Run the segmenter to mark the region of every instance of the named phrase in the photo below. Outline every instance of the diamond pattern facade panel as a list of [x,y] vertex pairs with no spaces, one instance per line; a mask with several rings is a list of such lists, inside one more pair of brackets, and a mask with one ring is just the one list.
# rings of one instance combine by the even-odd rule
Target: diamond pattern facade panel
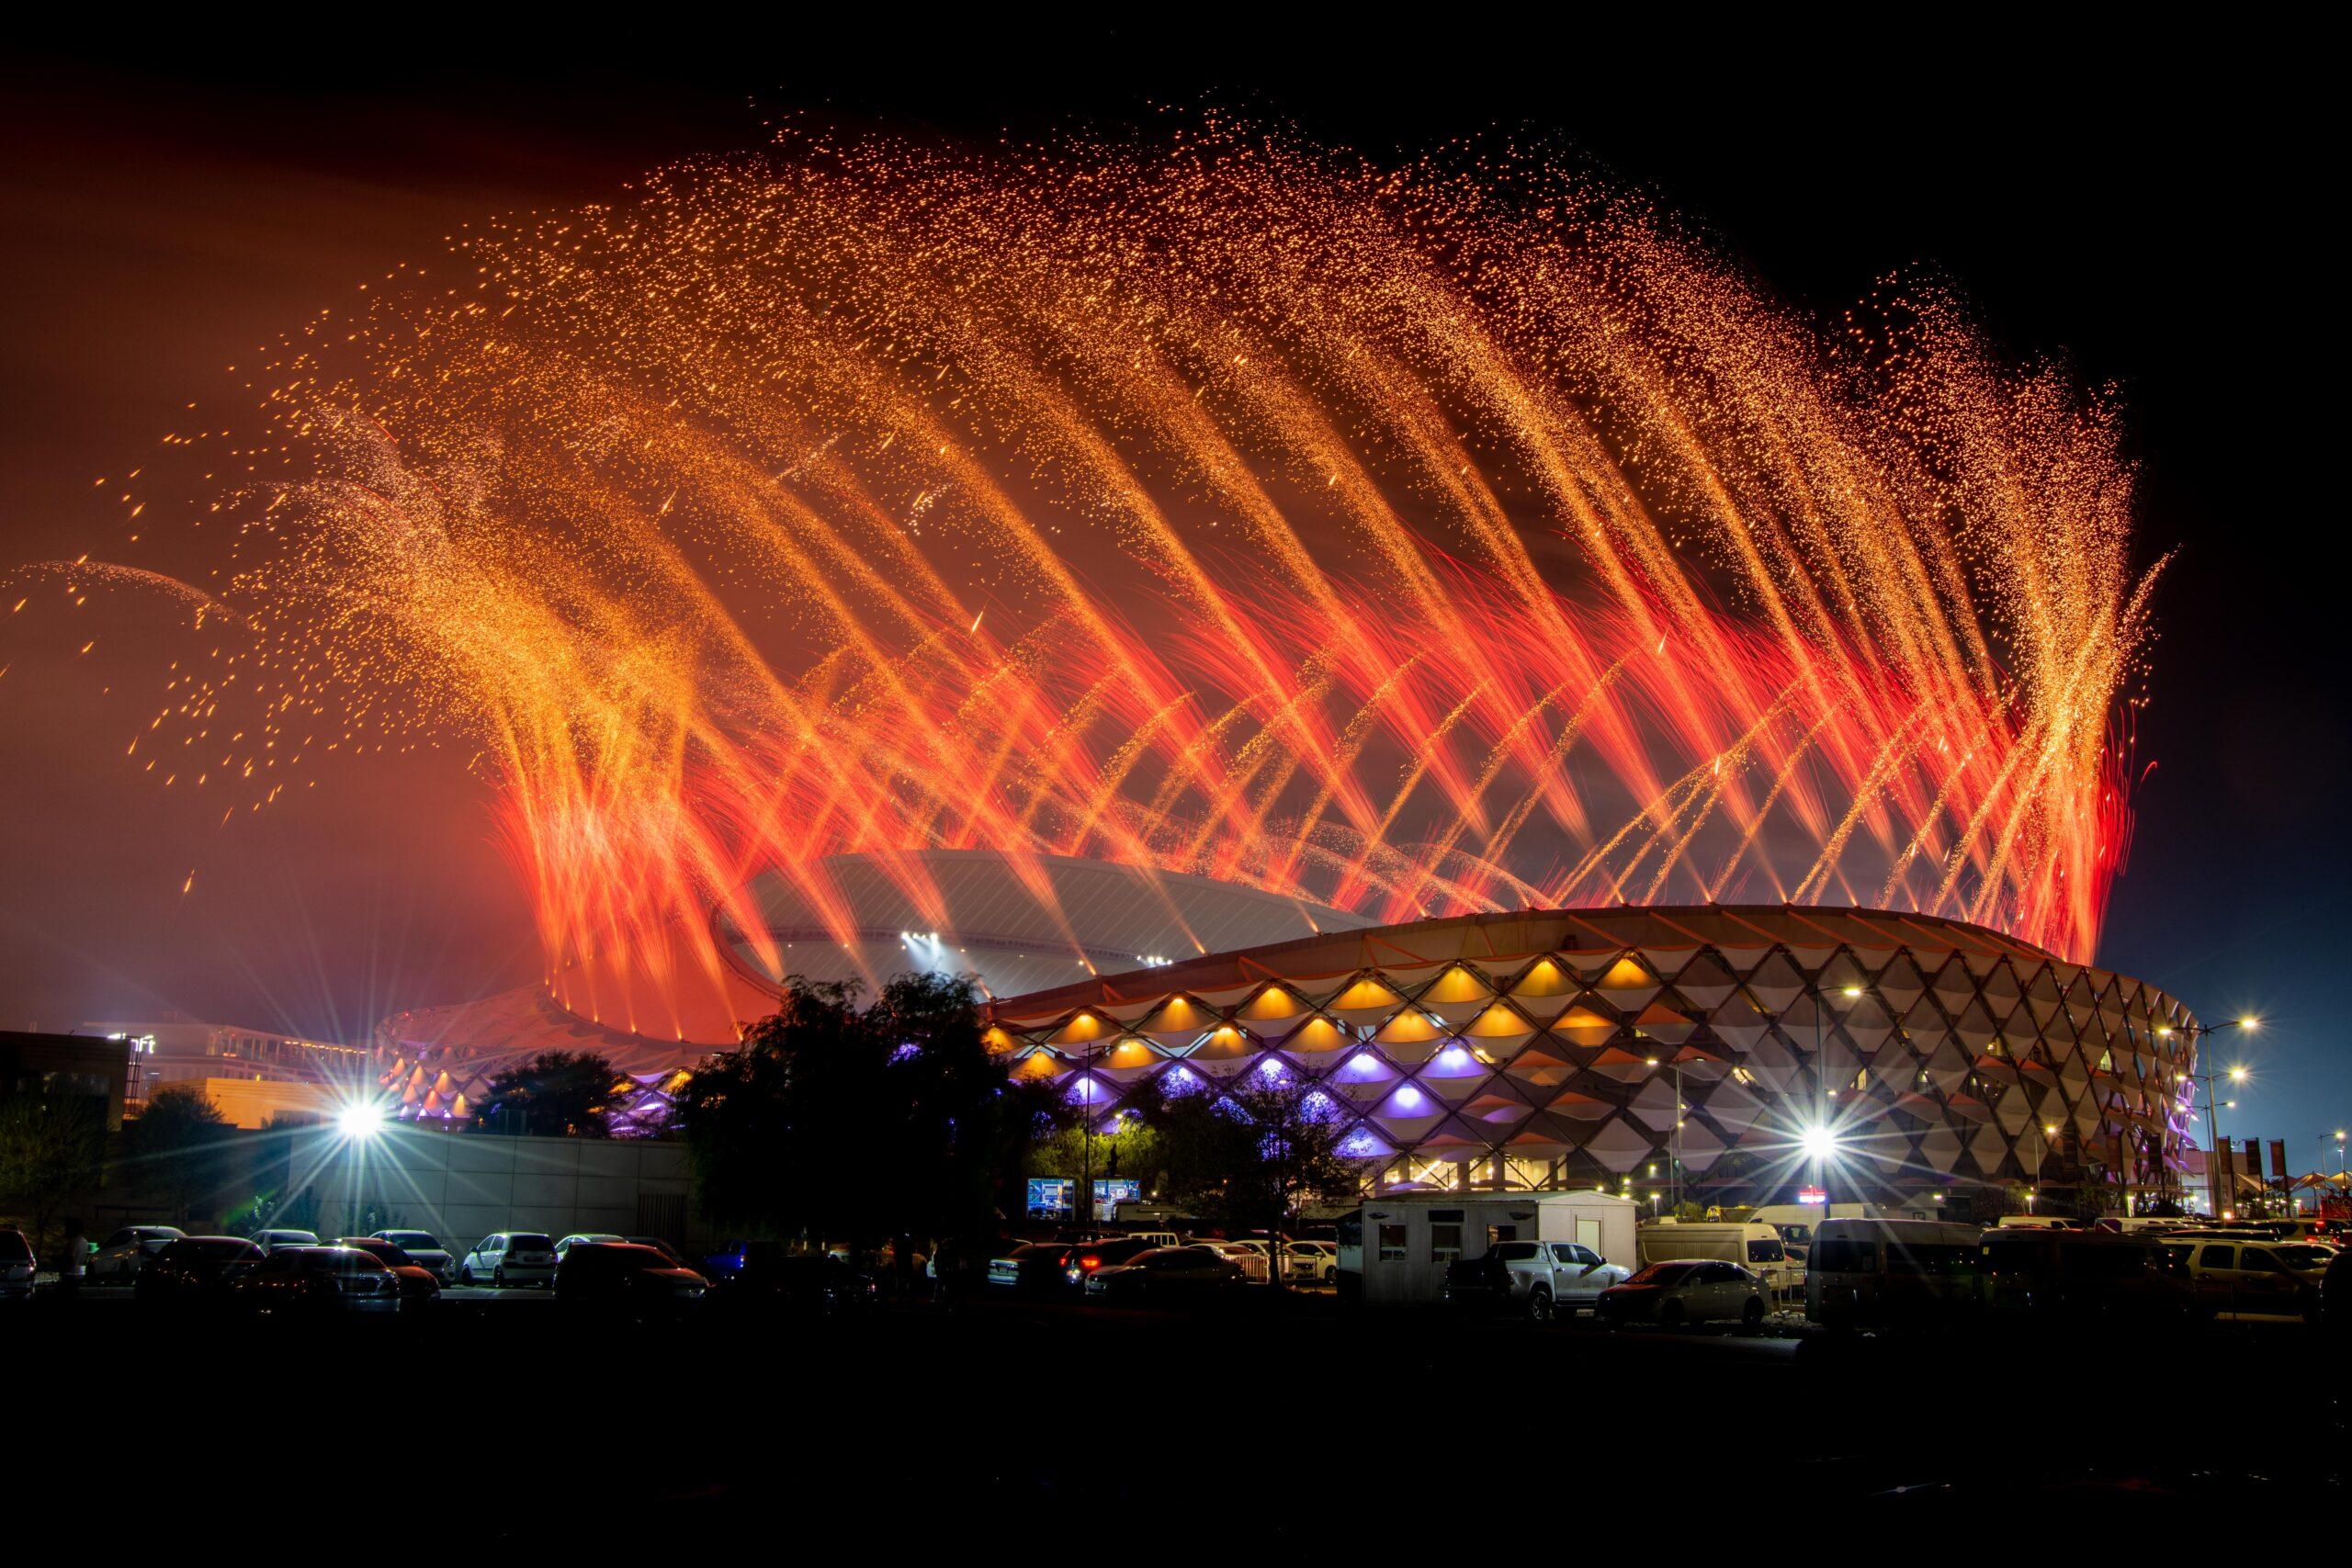
[[1700,907],[1539,912],[1455,918],[1319,936],[1111,976],[991,1003],[991,1043],[1012,1058],[1015,1075],[1068,1082],[1070,1100],[1106,1122],[1145,1089],[1221,1092],[1252,1071],[1295,1075],[1322,1086],[1367,1179],[1555,1186],[1627,1183],[1668,1169],[1693,1195],[1788,1187],[1809,1171],[1806,1133],[1827,1129],[1843,1175],[1864,1190],[1903,1195],[1969,1182],[2094,1181],[2143,1192],[2175,1190],[2189,1120],[2195,1021],[2172,998],[2134,979],[2070,964],[1992,930],[1922,916],[1792,907]]

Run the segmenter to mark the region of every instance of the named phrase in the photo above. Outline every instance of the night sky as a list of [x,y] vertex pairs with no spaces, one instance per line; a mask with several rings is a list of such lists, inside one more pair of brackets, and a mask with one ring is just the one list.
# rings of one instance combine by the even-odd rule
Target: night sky
[[[1352,52],[1295,38],[1214,57],[1197,39],[1101,30],[1024,46],[978,34],[907,59],[900,36],[735,38],[696,58],[649,51],[634,73],[513,49],[467,68],[338,48],[204,62],[198,48],[125,62],[23,54],[0,65],[0,564],[121,553],[122,509],[93,480],[137,468],[238,355],[485,212],[595,200],[667,158],[755,146],[762,114],[790,108],[969,139],[1071,123],[1149,128],[1159,104],[1235,103],[1375,154],[1520,122],[1564,134],[1621,180],[1650,187],[1795,305],[1831,316],[1892,270],[1933,268],[1960,285],[2010,354],[2064,355],[2086,382],[2117,384],[2143,463],[2142,558],[2178,550],[2161,593],[2132,861],[2116,887],[2098,962],[2156,982],[2211,1020],[2258,1011],[2265,1029],[2222,1050],[2256,1075],[2224,1132],[2290,1139],[2300,1168],[2352,1113],[2352,1074],[2325,1001],[2352,934],[2344,900],[2347,747],[2334,459],[2342,326],[2331,311],[2328,96],[2295,64],[2209,48],[2131,62],[1950,39],[1871,59],[1736,39],[1697,59],[1687,37],[1611,39],[1565,31]],[[490,840],[480,790],[447,756],[331,769],[289,808],[222,830],[210,805],[164,796],[123,761],[168,637],[124,600],[90,620],[0,627],[0,1024],[58,1027],[175,1007],[212,1019],[355,1036],[391,1006],[445,1001],[528,978],[538,967],[524,900]]]

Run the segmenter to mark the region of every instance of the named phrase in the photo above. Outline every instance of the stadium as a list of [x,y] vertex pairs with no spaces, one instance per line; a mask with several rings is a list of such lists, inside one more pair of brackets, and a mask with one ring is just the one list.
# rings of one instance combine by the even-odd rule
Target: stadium
[[[837,855],[821,863],[822,911],[801,878],[764,877],[747,890],[763,931],[711,916],[723,971],[696,975],[685,943],[668,964],[575,964],[540,985],[467,1005],[396,1014],[376,1032],[382,1082],[413,1118],[458,1117],[489,1074],[542,1049],[599,1050],[640,1086],[622,1119],[654,1114],[694,1061],[775,1007],[788,976],[876,983],[909,970],[971,974],[987,998],[990,1041],[1018,1078],[1049,1080],[1105,1128],[1142,1094],[1222,1093],[1248,1073],[1309,1082],[1372,1186],[1632,1189],[1644,1198],[1750,1197],[1827,1179],[1838,1200],[1922,1197],[1973,1185],[2090,1179],[2140,1197],[2179,1191],[2197,1025],[2180,1003],[2140,980],[2074,963],[1991,929],[1921,915],[1811,906],[1626,907],[1466,915],[1396,924],[1210,879],[1073,858],[939,850],[895,857]],[[944,902],[952,925],[917,928],[909,876]]]

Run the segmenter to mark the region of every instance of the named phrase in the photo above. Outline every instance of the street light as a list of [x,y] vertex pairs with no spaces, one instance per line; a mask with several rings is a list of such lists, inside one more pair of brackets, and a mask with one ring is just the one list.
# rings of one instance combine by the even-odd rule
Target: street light
[[359,1141],[371,1139],[382,1130],[386,1116],[381,1106],[371,1101],[347,1103],[337,1114],[337,1128],[347,1140]]
[[[2209,1129],[2207,1156],[2209,1202],[2209,1214],[2222,1218],[2219,1191],[2219,1146],[2218,1123],[2213,1089],[2214,1075],[2203,1046],[2207,1037],[2225,1028],[2236,1028],[2251,1033],[2260,1026],[2258,1017],[2248,1015],[2218,1024],[2199,1023],[2193,1026],[2193,1043],[2199,1063],[2205,1070],[2199,1077],[2205,1086]],[[2242,1063],[2229,1069],[2230,1081],[2236,1083],[2245,1081],[2248,1071]]]

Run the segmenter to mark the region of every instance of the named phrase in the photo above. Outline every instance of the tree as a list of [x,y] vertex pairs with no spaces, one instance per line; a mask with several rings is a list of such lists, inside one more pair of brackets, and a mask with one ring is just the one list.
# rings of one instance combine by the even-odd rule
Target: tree
[[618,1076],[607,1057],[593,1052],[549,1051],[493,1075],[475,1108],[478,1122],[503,1132],[597,1137],[607,1136],[609,1131],[602,1111]]
[[26,1093],[0,1101],[0,1204],[25,1224],[39,1258],[49,1258],[62,1220],[74,1205],[97,1187],[102,1173],[106,1139],[105,1115],[98,1102],[87,1096],[46,1096]]
[[[1355,1190],[1362,1165],[1340,1151],[1347,1118],[1327,1091],[1288,1072],[1254,1070],[1221,1092],[1167,1093],[1138,1108],[1141,1119],[1152,1131],[1170,1197],[1197,1213],[1229,1229],[1264,1229],[1274,1238],[1308,1201],[1342,1197]],[[1277,1239],[1271,1277],[1279,1284],[1282,1261]]]
[[185,1219],[198,1201],[214,1197],[232,1177],[234,1128],[198,1087],[175,1084],[157,1090],[141,1115],[126,1125],[124,1143],[133,1187],[166,1198],[175,1220]]
[[1034,1129],[1030,1099],[1009,1092],[1003,1070],[983,1042],[976,992],[968,978],[910,974],[891,980],[870,1007],[861,1008],[855,984],[792,980],[780,1011],[748,1027],[737,1049],[707,1057],[676,1099],[704,1214],[721,1224],[760,1233],[841,1239],[862,1249],[893,1235],[982,1239],[1001,1178]]

